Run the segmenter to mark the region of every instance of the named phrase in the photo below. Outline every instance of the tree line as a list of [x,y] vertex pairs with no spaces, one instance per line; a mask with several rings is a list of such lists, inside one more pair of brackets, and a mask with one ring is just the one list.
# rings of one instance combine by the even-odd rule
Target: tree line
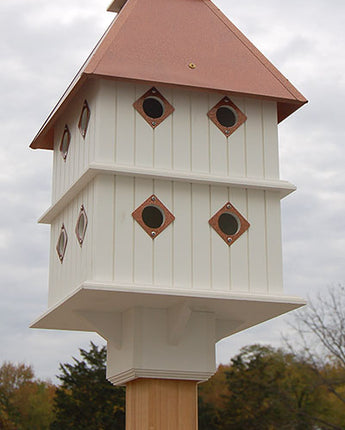
[[[258,344],[245,347],[225,365],[220,365],[212,378],[199,386],[199,430],[345,430],[345,288],[339,285],[310,303],[307,309],[298,313],[284,348],[275,348]],[[24,364],[3,363],[0,369],[0,429],[11,430],[66,430],[70,429],[105,430],[125,430],[125,388],[115,387],[106,381],[106,348],[91,344],[89,350],[80,349],[80,358],[73,358],[72,363],[60,364],[59,385],[37,379],[31,367]]]

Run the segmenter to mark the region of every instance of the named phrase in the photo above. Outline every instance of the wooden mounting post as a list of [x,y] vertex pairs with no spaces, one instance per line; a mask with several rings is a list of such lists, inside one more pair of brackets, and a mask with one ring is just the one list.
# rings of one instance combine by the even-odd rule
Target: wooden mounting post
[[197,395],[197,381],[153,379],[137,379],[126,384],[126,430],[197,430],[198,426]]

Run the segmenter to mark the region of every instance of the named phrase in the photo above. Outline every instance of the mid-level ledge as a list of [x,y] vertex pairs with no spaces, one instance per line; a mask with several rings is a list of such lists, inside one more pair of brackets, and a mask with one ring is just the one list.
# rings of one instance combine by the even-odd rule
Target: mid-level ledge
[[287,181],[268,179],[241,177],[232,177],[220,176],[203,173],[194,173],[181,171],[157,169],[141,167],[126,166],[104,163],[99,163],[93,162],[85,171],[78,180],[73,183],[70,187],[43,215],[39,220],[39,223],[50,224],[61,211],[96,175],[105,174],[130,176],[140,178],[144,178],[174,181],[225,186],[237,188],[255,189],[278,192],[282,199],[297,189],[295,186]]
[[214,314],[216,321],[217,341],[225,337],[305,305],[305,301],[298,297],[250,293],[189,290],[174,290],[166,288],[156,288],[127,284],[115,284],[87,281],[68,296],[51,308],[39,318],[31,324],[32,328],[86,331],[96,331],[93,325],[82,315],[86,312],[91,312],[112,316],[126,311],[131,308],[141,307],[163,309],[169,310],[182,305],[186,306],[193,312],[210,312]]

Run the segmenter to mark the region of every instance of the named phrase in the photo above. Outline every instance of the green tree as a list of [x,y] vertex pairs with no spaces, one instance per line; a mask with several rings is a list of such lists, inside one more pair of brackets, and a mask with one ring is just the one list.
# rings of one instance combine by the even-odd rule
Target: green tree
[[252,345],[242,349],[239,354],[232,359],[230,365],[220,367],[214,378],[200,387],[201,407],[200,430],[206,430],[210,422],[210,429],[223,430],[307,430],[326,429],[334,427],[325,427],[321,416],[327,408],[327,394],[320,385],[311,366],[292,354],[271,347]]
[[81,361],[73,357],[73,364],[60,364],[61,373],[58,377],[62,383],[60,387],[56,390],[56,395],[54,400],[56,416],[55,420],[51,425],[51,430],[66,430],[70,429],[77,430],[121,430],[125,428],[125,389],[122,387],[114,387],[111,383],[106,380],[106,347],[99,348],[92,343],[89,352],[80,348]]

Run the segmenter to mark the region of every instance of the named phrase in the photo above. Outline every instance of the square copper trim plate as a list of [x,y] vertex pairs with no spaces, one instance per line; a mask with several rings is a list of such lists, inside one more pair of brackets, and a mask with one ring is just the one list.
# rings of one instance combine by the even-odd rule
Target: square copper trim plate
[[[247,119],[246,115],[226,96],[215,105],[207,114],[210,119],[222,132],[227,138],[236,131]],[[235,121],[234,124],[230,125],[221,124],[217,116],[219,109],[223,108],[227,109],[233,113]]]
[[[146,121],[150,126],[154,129],[166,119],[169,115],[173,113],[174,108],[160,92],[154,87],[153,87],[145,93],[136,101],[133,104],[134,107],[138,112]],[[158,101],[162,108],[162,114],[157,117],[152,117],[147,114],[144,109],[144,100],[152,99]]]
[[[227,202],[209,221],[210,226],[212,227],[225,242],[229,246],[233,244],[250,226],[249,222],[245,219],[237,209],[229,202]],[[222,218],[221,217],[225,218],[225,221],[221,222]],[[226,220],[227,217],[231,219],[229,224],[229,220]]]
[[169,226],[175,219],[175,217],[158,198],[158,197],[153,194],[140,205],[132,214],[133,217],[150,237],[154,239]]

